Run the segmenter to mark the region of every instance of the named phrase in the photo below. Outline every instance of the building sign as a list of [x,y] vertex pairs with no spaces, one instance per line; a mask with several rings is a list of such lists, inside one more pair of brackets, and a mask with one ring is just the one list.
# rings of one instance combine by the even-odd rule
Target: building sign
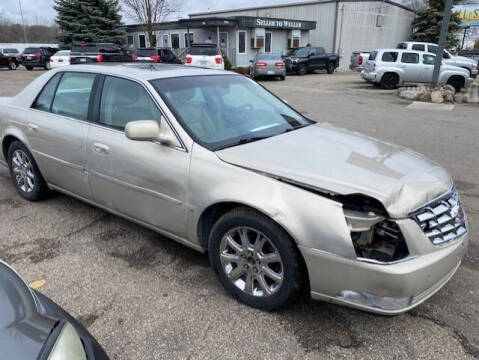
[[461,26],[465,27],[466,26],[479,26],[479,4],[471,4],[469,5],[458,5],[454,6],[453,11],[458,13],[461,21]]
[[270,18],[254,17],[237,17],[239,27],[256,27],[274,29],[289,29],[308,30],[312,30],[316,28],[316,22],[312,21],[306,21],[283,19]]

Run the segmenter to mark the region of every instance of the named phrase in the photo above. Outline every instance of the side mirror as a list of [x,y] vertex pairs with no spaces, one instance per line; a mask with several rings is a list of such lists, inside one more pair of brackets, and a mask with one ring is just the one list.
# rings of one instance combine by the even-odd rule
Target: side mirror
[[136,141],[157,141],[160,134],[160,128],[159,124],[155,121],[149,120],[143,120],[141,121],[133,121],[126,124],[125,129],[125,134],[128,139]]
[[146,120],[134,121],[127,123],[125,129],[125,134],[128,139],[135,141],[158,141],[164,145],[181,146],[178,140],[173,132],[162,116],[161,123],[164,125],[160,127],[157,121],[150,120]]

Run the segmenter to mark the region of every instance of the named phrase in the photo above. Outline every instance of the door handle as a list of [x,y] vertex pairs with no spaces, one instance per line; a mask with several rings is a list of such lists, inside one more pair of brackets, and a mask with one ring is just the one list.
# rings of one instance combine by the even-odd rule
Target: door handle
[[109,147],[107,145],[99,143],[94,143],[94,148],[95,152],[102,154],[108,154],[109,152]]
[[37,125],[33,124],[28,124],[27,126],[28,130],[38,132],[39,127]]

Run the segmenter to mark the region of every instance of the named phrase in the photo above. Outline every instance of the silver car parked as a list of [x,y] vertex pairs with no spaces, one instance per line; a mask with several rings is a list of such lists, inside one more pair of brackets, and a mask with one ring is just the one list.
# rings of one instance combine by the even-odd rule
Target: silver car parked
[[276,54],[257,54],[254,60],[250,60],[251,64],[250,69],[250,76],[252,80],[256,79],[260,77],[278,77],[282,80],[285,80],[286,74],[286,69],[285,64],[283,60],[280,55]]
[[[378,49],[371,53],[365,68],[361,73],[361,77],[365,80],[386,89],[393,89],[400,85],[424,83],[432,83],[433,73],[436,55],[420,51],[393,49]],[[439,85],[449,84],[459,91],[464,87],[468,86],[472,83],[473,79],[469,77],[468,70],[455,66],[447,65],[443,62],[440,68],[439,81]]]
[[201,252],[208,252],[212,266],[223,286],[243,303],[262,309],[273,309],[291,301],[307,281],[313,298],[384,314],[394,314],[406,311],[426,300],[442,287],[458,269],[468,244],[468,225],[459,196],[449,173],[437,164],[410,150],[325,124],[312,122],[253,81],[239,74],[173,65],[130,64],[113,66],[83,65],[49,71],[35,80],[14,98],[0,98],[0,139],[4,159],[18,193],[33,202],[47,195],[49,189],[60,191],[148,227]]

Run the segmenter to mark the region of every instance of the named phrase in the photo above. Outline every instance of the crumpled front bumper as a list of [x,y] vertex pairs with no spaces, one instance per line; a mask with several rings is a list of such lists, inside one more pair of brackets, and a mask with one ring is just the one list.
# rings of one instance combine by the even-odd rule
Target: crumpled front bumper
[[341,257],[334,254],[311,248],[299,247],[305,260],[309,273],[312,298],[352,307],[375,313],[387,315],[393,315],[405,312],[420,304],[439,290],[454,274],[459,266],[468,246],[468,238],[466,233],[465,235],[443,246],[438,246],[435,251],[421,255],[412,255],[408,258],[394,263],[384,264],[372,263]]
[[361,77],[365,80],[369,82],[378,82],[377,74],[372,72],[367,72],[366,70],[362,70],[361,73]]

